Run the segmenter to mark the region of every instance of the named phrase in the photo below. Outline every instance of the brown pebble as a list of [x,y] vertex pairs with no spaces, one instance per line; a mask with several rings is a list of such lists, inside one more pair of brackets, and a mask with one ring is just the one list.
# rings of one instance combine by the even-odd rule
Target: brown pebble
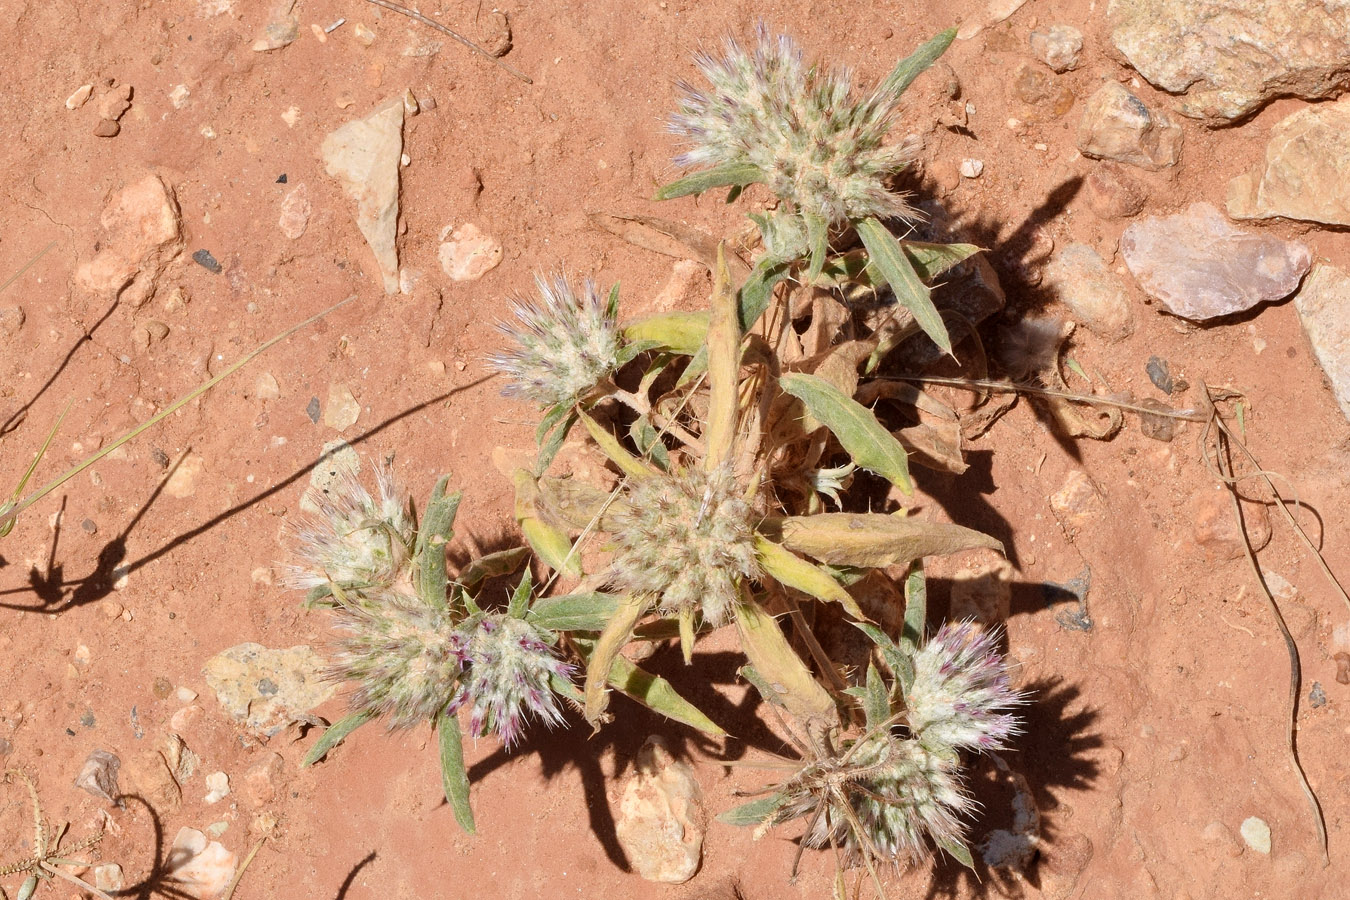
[[101,119],[95,127],[93,132],[96,136],[105,137],[114,137],[120,133],[120,124],[116,121],[105,119]]
[[1107,220],[1127,218],[1135,215],[1142,211],[1146,198],[1143,186],[1135,179],[1127,175],[1116,166],[1104,165],[1095,170],[1087,177],[1084,187],[1084,194],[1089,207],[1099,217]]
[[173,692],[173,686],[171,681],[167,677],[161,676],[155,679],[152,688],[152,692],[156,699],[164,700]]
[[1336,682],[1343,684],[1350,684],[1350,653],[1342,652],[1337,652],[1333,658],[1337,665],[1336,676]]
[[106,599],[100,603],[100,608],[105,618],[111,620],[120,617],[124,611],[124,607],[117,601],[110,599]]
[[[1164,415],[1153,415],[1146,413],[1139,413],[1140,432],[1147,437],[1163,442],[1169,442],[1173,440],[1180,420]],[[1139,406],[1162,412],[1170,413],[1175,412],[1171,407],[1155,398],[1150,397],[1138,401]]]

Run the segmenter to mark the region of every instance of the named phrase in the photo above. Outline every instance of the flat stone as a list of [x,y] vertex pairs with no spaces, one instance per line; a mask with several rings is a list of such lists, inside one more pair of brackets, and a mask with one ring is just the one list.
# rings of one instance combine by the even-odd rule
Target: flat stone
[[1181,96],[1176,109],[1189,117],[1231,120],[1250,114],[1272,97],[1290,95],[1312,100],[1336,95],[1350,85],[1350,10],[1344,2],[1323,0],[1111,0],[1106,13],[1113,44],[1152,85]]
[[398,259],[396,241],[398,217],[399,170],[402,151],[403,98],[399,96],[387,102],[366,118],[347,123],[325,138],[321,146],[321,153],[327,173],[336,178],[356,207],[356,221],[374,254],[381,273],[386,294],[398,293]]
[[96,136],[108,138],[115,137],[120,133],[120,124],[116,120],[106,119],[100,119],[96,124],[92,132]]
[[1105,504],[1103,494],[1087,473],[1079,469],[1069,471],[1061,488],[1050,497],[1050,505],[1052,510],[1063,525],[1067,528],[1079,527],[1101,514]]
[[1311,264],[1311,253],[1306,245],[1240,229],[1230,225],[1220,212],[1209,203],[1195,203],[1179,214],[1166,217],[1150,216],[1125,228],[1119,245],[1127,266],[1143,290],[1163,304],[1172,314],[1199,322],[1244,311],[1260,303],[1282,299],[1295,291]]
[[1014,72],[1009,80],[1009,98],[1015,102],[1014,115],[1021,120],[1030,123],[1048,123],[1061,117],[1071,109],[1075,101],[1075,96],[1068,84],[1043,67],[1029,62],[1024,62]]
[[122,890],[124,882],[123,870],[118,864],[110,863],[96,866],[93,870],[93,883],[96,888],[107,893],[115,893]]
[[124,769],[129,793],[139,796],[160,814],[176,811],[182,803],[182,789],[163,755],[157,750],[145,750],[130,758]]
[[107,751],[96,749],[89,754],[74,781],[75,786],[95,796],[110,802],[115,802],[120,793],[118,776],[121,765],[119,757]]
[[312,205],[309,199],[307,186],[301,182],[290,190],[282,200],[278,225],[283,234],[290,240],[297,240],[305,233],[309,219],[312,213]]
[[206,775],[205,780],[207,791],[203,801],[209,805],[220,801],[230,794],[230,786],[228,776],[223,770]]
[[1316,357],[1328,379],[1343,414],[1350,419],[1350,275],[1342,270],[1320,263],[1314,268],[1294,300],[1295,306]]
[[360,405],[349,388],[344,384],[331,384],[329,390],[328,401],[325,407],[323,417],[324,424],[340,432],[352,426],[357,422],[360,412]]
[[1269,542],[1271,535],[1270,521],[1264,505],[1245,502],[1242,507],[1246,532],[1240,530],[1235,518],[1229,493],[1226,489],[1215,486],[1199,489],[1181,512],[1182,521],[1190,523],[1192,540],[1209,562],[1241,559],[1246,553],[1246,545],[1249,541],[1253,551],[1259,551]]
[[255,643],[244,643],[228,649],[207,661],[202,672],[224,710],[249,730],[265,737],[271,737],[283,730],[297,715],[308,711],[331,697],[336,686],[325,678],[326,663],[314,650],[304,644],[285,649],[269,649]]
[[100,221],[103,233],[96,256],[76,269],[76,283],[85,290],[108,299],[119,297],[133,307],[139,307],[153,296],[158,278],[164,269],[183,249],[180,213],[173,191],[156,175],[151,174],[131,184],[113,196],[101,215]]
[[299,17],[292,12],[296,0],[281,0],[272,9],[267,23],[259,36],[252,45],[252,50],[256,52],[266,52],[287,46],[297,38],[299,33]]
[[1083,35],[1076,27],[1056,23],[1044,31],[1034,31],[1030,34],[1029,41],[1033,54],[1058,74],[1076,68],[1083,45]]
[[281,391],[275,375],[269,372],[263,372],[255,378],[254,393],[256,399],[267,401],[279,399]]
[[0,307],[0,338],[8,339],[17,334],[22,328],[26,321],[26,313],[22,307],[15,305]]
[[238,858],[217,841],[209,841],[204,833],[195,829],[184,827],[179,830],[166,857],[168,870],[163,877],[176,888],[196,900],[214,900],[222,894],[233,879]]
[[204,459],[200,454],[190,453],[181,460],[166,481],[164,487],[165,493],[173,497],[182,499],[192,496],[195,492],[197,480],[204,468]]
[[1140,182],[1126,173],[1119,165],[1104,163],[1089,174],[1085,181],[1083,190],[1087,204],[1096,215],[1105,220],[1114,220],[1132,217],[1142,211],[1147,198],[1144,188]]
[[1244,841],[1248,847],[1257,852],[1268,855],[1271,851],[1271,832],[1268,824],[1260,818],[1252,816],[1244,820],[1240,827],[1240,832]]
[[707,819],[701,789],[688,763],[674,758],[659,736],[648,737],[635,759],[634,770],[624,783],[616,819],[616,834],[631,864],[641,877],[649,881],[678,884],[688,881],[698,871]]
[[76,89],[65,101],[66,108],[69,110],[74,110],[83,106],[91,96],[93,88],[92,84],[85,84]]
[[1132,333],[1134,326],[1131,307],[1122,279],[1109,268],[1093,248],[1083,244],[1070,244],[1057,251],[1045,269],[1043,282],[1060,302],[1064,303],[1087,328],[1108,339],[1119,340]]
[[1137,97],[1117,82],[1107,82],[1087,100],[1077,132],[1077,146],[1084,155],[1095,158],[1113,160],[1152,170],[1159,170],[1176,164],[1181,152],[1183,133],[1179,124],[1166,111],[1153,112]]
[[443,271],[453,280],[458,282],[478,280],[500,263],[504,252],[499,241],[483,232],[475,224],[469,223],[456,228],[440,246],[438,256]]
[[1282,120],[1273,127],[1263,161],[1254,171],[1237,176],[1228,183],[1227,210],[1236,219],[1283,217],[1339,225],[1350,225],[1350,98],[1339,102],[1306,107]]

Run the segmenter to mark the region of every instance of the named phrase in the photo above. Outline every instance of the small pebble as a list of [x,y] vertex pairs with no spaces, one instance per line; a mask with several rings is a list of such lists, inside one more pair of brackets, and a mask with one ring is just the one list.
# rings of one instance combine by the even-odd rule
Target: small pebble
[[316,424],[319,422],[321,411],[320,400],[316,397],[312,397],[306,408],[306,412],[312,423]]
[[960,173],[963,177],[972,179],[977,178],[982,174],[984,167],[983,161],[971,158],[962,159],[959,169]]
[[209,805],[218,802],[230,794],[229,780],[227,775],[221,770],[206,776],[205,782],[209,792],[204,797],[204,802]]
[[120,132],[120,125],[117,121],[105,119],[100,119],[93,131],[95,136],[111,138],[117,136]]
[[358,23],[353,26],[352,32],[356,40],[364,46],[371,46],[377,37],[375,32],[363,24]]
[[192,259],[200,265],[214,274],[222,274],[223,268],[221,265],[210,252],[204,249],[196,250],[192,255]]
[[1249,817],[1241,823],[1240,830],[1241,836],[1248,847],[1257,852],[1268,855],[1271,851],[1271,834],[1269,826],[1265,821],[1257,817]]
[[155,679],[152,688],[153,695],[158,699],[162,700],[167,698],[173,691],[173,686],[171,681],[167,677],[161,676]]
[[1343,684],[1350,684],[1350,653],[1342,652],[1337,652],[1333,658],[1336,664],[1336,682]]
[[106,599],[100,603],[100,609],[105,617],[110,620],[120,618],[124,611],[123,605],[117,601],[112,599]]
[[1311,707],[1315,709],[1320,708],[1327,703],[1327,698],[1325,692],[1321,683],[1315,681],[1309,693],[1309,702]]
[[175,693],[176,698],[183,703],[189,703],[196,699],[198,695],[194,690],[186,687],[179,687]]
[[74,110],[79,108],[87,102],[92,93],[92,84],[85,84],[78,88],[66,99],[65,103],[67,110]]
[[98,529],[96,523],[91,519],[87,518],[82,521],[81,526],[83,531],[91,535],[96,533]]
[[288,177],[286,173],[281,173],[277,178],[274,183],[280,184],[284,184],[288,183]]
[[1150,357],[1146,365],[1146,371],[1152,383],[1163,393],[1170,395],[1174,392],[1175,384],[1170,375],[1168,362],[1155,355]]

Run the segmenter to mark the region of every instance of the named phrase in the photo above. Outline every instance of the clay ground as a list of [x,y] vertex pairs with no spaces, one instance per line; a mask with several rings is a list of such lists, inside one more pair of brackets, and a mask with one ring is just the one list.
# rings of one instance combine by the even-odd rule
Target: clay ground
[[[510,756],[486,739],[468,748],[480,834],[462,835],[443,801],[431,732],[362,730],[320,767],[297,768],[316,735],[282,734],[264,746],[240,733],[203,681],[204,660],[235,643],[322,646],[327,622],[274,583],[279,531],[324,443],[341,435],[371,459],[391,456],[400,479],[420,498],[445,471],[465,493],[459,527],[487,545],[511,535],[511,487],[489,462],[493,447],[531,447],[530,409],[501,399],[482,357],[499,343],[493,324],[538,270],[560,267],[621,283],[626,315],[648,311],[673,262],[592,227],[586,214],[610,210],[668,216],[718,234],[739,227],[741,211],[713,197],[658,205],[647,198],[676,172],[662,122],[695,50],[765,19],[871,83],[925,38],[962,20],[983,3],[663,2],[517,3],[508,9],[516,46],[505,59],[535,78],[529,86],[420,25],[356,0],[302,0],[300,38],[277,52],[249,50],[266,21],[266,4],[227,0],[89,4],[10,0],[1,8],[0,277],[56,242],[0,299],[27,315],[0,352],[0,416],[7,420],[0,484],[12,485],[65,405],[71,409],[37,477],[42,481],[145,418],[279,330],[353,293],[360,299],[287,342],[28,512],[0,546],[0,754],[36,778],[47,817],[86,835],[105,804],[71,784],[91,749],[131,759],[160,743],[187,687],[201,710],[181,735],[204,762],[176,808],[110,810],[116,829],[98,849],[138,884],[180,827],[227,823],[219,841],[243,858],[265,812],[278,823],[236,890],[235,898],[828,897],[832,870],[827,854],[807,852],[799,881],[789,884],[793,829],[763,837],[713,823],[699,876],[682,887],[654,887],[628,872],[611,823],[616,784],[649,732],[689,754],[715,812],[762,774],[723,764],[771,747],[724,641],[705,644],[716,690],[690,693],[739,738],[721,746],[633,710],[593,739],[581,728],[533,738]],[[1142,435],[1134,419],[1111,441],[1057,439],[1023,400],[968,450],[969,473],[922,479],[927,512],[996,534],[1010,549],[1008,646],[1035,701],[1008,765],[1026,777],[1041,815],[1041,858],[1021,874],[981,869],[978,882],[948,862],[887,878],[891,896],[1135,898],[1348,897],[1347,687],[1334,677],[1349,613],[1273,506],[1262,564],[1294,586],[1281,601],[1304,663],[1297,749],[1327,818],[1332,865],[1323,869],[1310,817],[1285,753],[1289,671],[1284,646],[1245,561],[1203,530],[1228,504],[1200,457],[1195,425],[1165,443]],[[1058,311],[1026,279],[1051,246],[1077,241],[1096,247],[1113,267],[1123,222],[1097,218],[1077,188],[1095,164],[1074,149],[1077,109],[1102,80],[1131,78],[1107,49],[1100,1],[1032,0],[1006,23],[960,43],[909,94],[901,129],[923,135],[921,191],[980,232],[1009,294],[1009,310],[984,326],[991,337],[1029,313]],[[1132,286],[1137,328],[1130,339],[1109,344],[1080,328],[1070,353],[1120,391],[1194,408],[1202,381],[1243,392],[1250,449],[1286,486],[1334,571],[1350,574],[1350,435],[1289,303],[1203,329],[1156,312]],[[410,295],[386,296],[346,199],[318,161],[323,137],[406,89],[436,102],[405,124],[399,256],[424,276]],[[73,273],[98,250],[100,214],[112,193],[153,172],[174,189],[187,249],[160,277],[156,297],[138,310],[80,292]],[[1150,214],[1222,197],[1227,180],[1257,161],[1270,125],[1296,106],[1279,100],[1239,127],[1212,131],[1186,119],[1182,164],[1159,175],[1139,171]],[[1010,79],[1034,27],[1061,21],[1085,32],[1083,64],[1060,78],[1076,97],[1072,110],[1011,129]],[[506,251],[501,265],[476,282],[450,282],[435,258],[443,227],[468,223],[498,238]],[[235,784],[265,752],[284,757],[276,797],[257,805],[241,789],[208,806],[201,772],[225,771]],[[29,852],[32,812],[17,782],[0,791],[0,866]],[[975,778],[986,805],[971,837],[1009,825],[1008,788],[988,761]],[[1309,243],[1316,257],[1350,265],[1345,235],[1283,222],[1255,226]],[[96,103],[109,78],[135,89],[117,137],[95,137]],[[951,584],[994,565],[977,553],[934,564],[934,619],[945,612]],[[1076,522],[1060,521],[1049,500],[1079,470],[1101,499]],[[361,404],[358,422],[340,434],[306,414],[344,384]],[[304,236],[292,242],[277,227],[281,197],[304,182],[314,208]],[[422,6],[475,37],[489,13],[464,0]],[[157,491],[167,461],[182,455],[200,468],[180,497]],[[1045,586],[1089,577],[1089,630],[1074,629],[1076,602]],[[1270,823],[1271,854],[1245,849],[1237,829],[1251,815]],[[1166,399],[1144,374],[1152,355],[1190,390]],[[974,111],[960,132],[934,122],[969,101]],[[85,82],[96,86],[94,101],[70,112],[64,99]],[[677,684],[693,683],[669,652],[657,662]],[[952,177],[964,157],[985,161],[980,179]],[[202,248],[222,264],[217,275],[188,258]],[[169,326],[163,340],[137,339],[152,319]],[[348,19],[321,44],[308,26]],[[369,48],[354,40],[357,21],[378,34]],[[258,397],[262,374],[274,377],[280,396]],[[38,896],[73,896],[75,888],[56,882]],[[191,90],[181,109],[169,97],[178,84]],[[442,40],[434,56],[403,53]],[[1139,82],[1148,103],[1168,101]],[[317,712],[339,717],[337,698]]]

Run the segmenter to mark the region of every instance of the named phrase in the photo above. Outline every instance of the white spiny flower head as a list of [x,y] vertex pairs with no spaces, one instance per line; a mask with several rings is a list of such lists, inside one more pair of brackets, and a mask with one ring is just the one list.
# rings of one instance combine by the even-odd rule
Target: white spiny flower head
[[459,627],[456,637],[466,669],[448,712],[453,713],[464,707],[470,708],[470,730],[476,737],[496,732],[508,750],[523,735],[527,714],[551,728],[563,722],[562,712],[550,682],[553,676],[569,678],[574,668],[558,658],[545,633],[523,619],[500,613],[485,613],[469,619]]
[[742,579],[759,575],[753,542],[752,509],[744,499],[729,469],[724,466],[711,473],[696,466],[681,471],[653,476],[631,483],[627,495],[612,517],[616,553],[610,568],[610,584],[625,591],[655,596],[662,615],[675,616],[687,611],[701,611],[704,621],[716,628],[730,619]]
[[924,745],[934,749],[946,748],[982,751],[999,749],[1019,730],[1018,719],[1008,711],[1025,700],[1025,696],[1012,689],[1005,660],[997,649],[997,635],[988,631],[979,633],[972,622],[947,623],[914,656],[915,678],[905,698],[910,729]]
[[289,537],[297,562],[286,567],[283,582],[289,587],[306,590],[330,584],[392,586],[409,578],[410,553],[414,538],[414,526],[401,492],[387,467],[377,468],[378,500],[370,495],[352,468],[339,468],[336,481],[321,493],[311,490],[318,506],[317,513],[305,513],[292,525],[288,525]]
[[342,600],[333,606],[336,623],[342,634],[337,643],[338,651],[328,672],[331,680],[355,684],[349,703],[353,711],[387,718],[390,728],[398,728],[436,719],[454,697],[464,665],[464,653],[449,611],[428,607],[416,595],[390,591],[371,592]]
[[801,213],[814,214],[833,226],[868,217],[909,217],[915,214],[903,196],[889,190],[885,181],[913,160],[916,148],[910,143],[884,144],[900,100],[900,91],[887,80],[864,99],[855,99],[848,70],[805,66],[801,50],[785,35],[772,36],[761,23],[755,48],[749,52],[733,39],[727,39],[722,57],[700,52],[695,62],[709,84],[703,90],[682,82],[677,114],[670,119],[669,130],[685,139],[689,148],[675,161],[685,167],[712,167],[727,164],[751,164],[760,170],[770,191]]
[[543,408],[573,404],[618,368],[621,346],[615,297],[604,298],[593,281],[586,279],[579,292],[562,276],[535,276],[540,302],[518,299],[511,302],[515,321],[499,323],[499,329],[511,337],[515,345],[488,358],[491,365],[512,380],[503,393],[525,397]]

